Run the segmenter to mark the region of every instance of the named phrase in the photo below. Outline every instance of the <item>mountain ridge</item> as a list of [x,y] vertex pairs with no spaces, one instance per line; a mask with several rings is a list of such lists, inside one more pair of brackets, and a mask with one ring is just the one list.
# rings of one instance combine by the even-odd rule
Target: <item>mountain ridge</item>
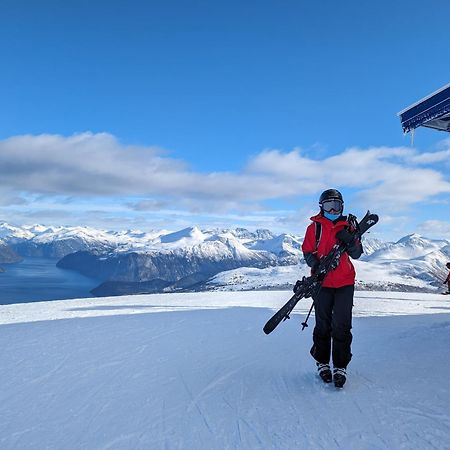
[[[35,256],[58,259],[57,267],[73,270],[104,281],[94,292],[110,295],[145,291],[146,288],[159,292],[199,290],[234,290],[288,288],[300,277],[308,274],[309,270],[303,260],[301,248],[303,237],[286,233],[276,234],[266,229],[251,231],[243,228],[227,229],[202,229],[195,225],[178,231],[160,230],[128,230],[116,231],[100,230],[89,227],[60,227],[38,225],[19,227],[4,223],[0,223],[0,263],[2,255],[9,255],[9,261],[14,262],[25,256]],[[450,241],[445,239],[430,239],[414,233],[393,242],[386,242],[368,237],[363,238],[365,253],[355,264],[358,273],[357,289],[374,289],[415,290],[436,291],[446,276],[445,264],[450,258]],[[273,268],[288,268],[278,273]],[[11,261],[11,255],[16,255],[17,260]]]

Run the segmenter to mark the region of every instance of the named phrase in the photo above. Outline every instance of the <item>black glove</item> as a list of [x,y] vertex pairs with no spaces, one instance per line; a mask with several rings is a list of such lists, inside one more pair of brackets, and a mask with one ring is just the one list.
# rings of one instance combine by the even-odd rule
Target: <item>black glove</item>
[[346,229],[342,229],[336,234],[336,238],[346,245],[348,247],[352,245],[354,243],[355,239],[355,235],[351,233]]
[[318,261],[311,267],[311,274],[313,274],[314,275],[317,271],[320,265],[320,260],[316,260]]
[[296,293],[299,288],[300,288],[302,284],[302,280],[297,280],[293,288],[293,292]]
[[345,250],[349,256],[354,259],[358,259],[361,255],[363,253],[363,249],[360,241],[359,240],[357,235],[350,233],[347,229],[343,229],[336,234],[336,238],[340,241],[346,246]]
[[319,264],[319,260],[315,253],[306,252],[303,253],[305,261],[309,267],[310,267],[314,270]]

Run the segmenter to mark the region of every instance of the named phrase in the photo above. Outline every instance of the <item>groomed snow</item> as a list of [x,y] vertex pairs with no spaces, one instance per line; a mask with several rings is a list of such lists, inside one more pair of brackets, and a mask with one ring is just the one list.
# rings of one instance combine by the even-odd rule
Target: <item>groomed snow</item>
[[347,449],[449,449],[450,435],[450,363],[448,359],[450,344],[450,297],[432,294],[373,292],[356,293],[355,304],[353,359],[350,365],[348,383],[342,391],[318,381],[309,351],[312,326],[300,333],[299,326],[310,301],[302,301],[296,314],[267,337],[261,329],[272,313],[288,299],[289,292],[269,292],[224,292],[133,296],[48,302],[0,306],[1,365],[0,374],[0,449],[44,449]]

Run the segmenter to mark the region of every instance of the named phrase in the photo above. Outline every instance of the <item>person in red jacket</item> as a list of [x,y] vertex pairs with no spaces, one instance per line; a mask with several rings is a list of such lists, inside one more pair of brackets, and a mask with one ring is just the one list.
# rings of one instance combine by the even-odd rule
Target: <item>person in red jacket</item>
[[[302,247],[304,258],[313,273],[319,263],[320,259],[326,256],[338,241],[344,242],[347,246],[346,252],[342,256],[336,269],[328,273],[324,278],[321,289],[314,299],[315,319],[316,323],[313,333],[313,345],[310,352],[316,362],[319,375],[323,381],[328,383],[334,381],[335,387],[342,387],[346,381],[346,369],[352,357],[351,348],[352,336],[351,332],[352,324],[352,313],[355,278],[355,270],[350,258],[358,259],[363,252],[362,245],[352,232],[346,217],[342,215],[344,203],[341,193],[335,189],[328,189],[321,194],[319,201],[320,213],[315,216],[311,217],[312,222],[307,228]],[[334,369],[332,374],[330,366],[330,356],[332,360]]]
[[[448,285],[448,292],[445,294],[450,294],[450,271],[449,274],[448,274],[446,279],[443,283]],[[450,263],[449,261],[446,265],[447,268],[450,269]]]

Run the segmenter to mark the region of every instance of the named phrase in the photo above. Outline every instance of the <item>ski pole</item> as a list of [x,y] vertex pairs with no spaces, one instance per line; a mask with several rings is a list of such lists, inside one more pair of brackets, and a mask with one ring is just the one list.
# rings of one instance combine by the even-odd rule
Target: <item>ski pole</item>
[[310,308],[307,316],[304,322],[301,323],[302,327],[302,331],[308,326],[307,322],[309,318],[311,313],[314,306],[314,299],[313,301]]

